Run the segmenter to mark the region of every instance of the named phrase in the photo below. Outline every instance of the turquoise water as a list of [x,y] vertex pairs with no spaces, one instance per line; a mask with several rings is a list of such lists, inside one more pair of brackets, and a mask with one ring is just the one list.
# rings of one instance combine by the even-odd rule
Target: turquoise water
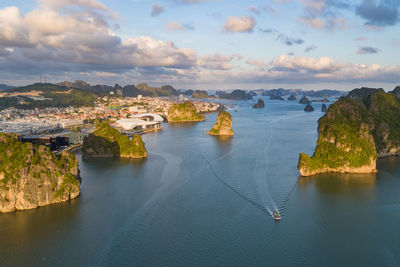
[[[400,166],[400,159],[391,158],[378,161],[378,175],[350,175],[326,174],[308,178],[300,178],[296,167],[299,152],[313,153],[317,137],[317,121],[322,115],[319,102],[314,104],[316,111],[308,114],[302,110],[304,106],[294,102],[265,100],[267,108],[255,110],[250,107],[254,101],[237,101],[232,109],[234,137],[226,139],[205,135],[215,121],[217,114],[209,114],[205,122],[173,125],[164,124],[162,132],[143,135],[149,154],[149,159],[135,161],[115,159],[80,160],[82,183],[80,197],[67,203],[53,205],[29,211],[0,214],[0,266],[267,266],[317,265],[322,266],[392,266],[400,262]],[[276,223],[269,213],[277,209],[281,212],[282,220]]]

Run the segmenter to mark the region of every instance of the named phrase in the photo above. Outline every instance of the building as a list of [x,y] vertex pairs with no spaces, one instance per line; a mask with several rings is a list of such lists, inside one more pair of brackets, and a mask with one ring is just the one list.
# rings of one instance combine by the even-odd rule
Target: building
[[159,115],[154,113],[141,113],[143,114],[139,114],[131,116],[131,118],[117,120],[115,124],[116,127],[121,129],[124,131],[132,131],[134,130],[139,131],[144,130],[148,130],[152,129],[157,130],[161,128],[161,123],[163,122],[163,118]]

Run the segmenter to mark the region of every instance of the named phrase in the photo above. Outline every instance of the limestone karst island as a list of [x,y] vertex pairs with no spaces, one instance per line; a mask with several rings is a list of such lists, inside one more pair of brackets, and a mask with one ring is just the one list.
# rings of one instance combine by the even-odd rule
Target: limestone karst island
[[168,111],[168,115],[167,116],[168,122],[194,122],[203,121],[205,120],[205,116],[200,114],[198,114],[194,105],[190,101],[186,101],[186,102],[179,104],[175,104],[170,107]]
[[36,145],[29,143],[22,143],[18,135],[0,133],[0,212],[8,212],[16,210],[24,210],[31,209],[50,204],[63,202],[77,197],[80,192],[80,179],[77,158],[70,152],[63,152],[58,155],[50,152],[49,148],[42,145]]
[[230,113],[226,111],[222,110],[224,111],[220,111],[218,115],[215,123],[211,129],[207,132],[208,135],[225,136],[233,136],[234,134],[232,128],[232,117]]
[[147,151],[140,135],[136,134],[129,139],[128,136],[121,134],[119,131],[112,127],[108,123],[104,122],[99,124],[94,132],[89,134],[84,140],[82,150],[83,156],[87,158],[96,157],[110,157],[131,158],[135,159],[140,158],[147,158]]
[[302,152],[300,155],[298,168],[302,176],[308,176],[325,172],[354,173],[369,173],[377,171],[376,161],[378,157],[397,156],[400,154],[400,93],[400,86],[393,91],[386,93],[382,90],[365,88],[356,89],[349,93],[347,97],[341,99],[330,106],[327,112],[318,122],[318,139],[314,154],[310,157]]

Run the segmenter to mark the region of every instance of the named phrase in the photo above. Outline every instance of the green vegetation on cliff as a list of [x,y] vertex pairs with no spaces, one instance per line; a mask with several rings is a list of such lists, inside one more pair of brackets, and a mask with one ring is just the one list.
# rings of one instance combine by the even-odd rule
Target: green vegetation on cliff
[[189,101],[187,101],[181,104],[175,104],[168,110],[168,114],[167,118],[169,122],[187,122],[200,121],[204,121],[206,116],[198,114],[194,105]]
[[136,135],[132,136],[131,140],[126,136],[122,134],[107,123],[103,121],[103,123],[98,124],[96,130],[92,133],[85,137],[83,144],[82,151],[84,157],[112,157],[135,158],[147,158],[147,152],[143,141],[140,135]]
[[75,156],[69,152],[64,152],[59,155],[55,155],[46,147],[42,145],[38,146],[30,143],[23,143],[19,140],[17,135],[0,133],[0,212],[6,212],[18,209],[28,209],[53,203],[65,201],[79,195],[79,177],[78,162]]
[[232,123],[232,117],[230,113],[224,110],[219,112],[216,122],[207,134],[211,135],[215,135],[232,136],[234,135],[232,128],[231,129]]
[[[327,171],[348,172],[369,172],[376,171],[376,158],[382,156],[400,155],[400,103],[394,94],[381,92],[380,90],[370,94],[371,90],[368,88],[367,93],[359,89],[346,97],[331,105],[326,113],[319,121],[318,131],[319,135],[316,148],[314,154],[311,158],[307,155],[303,153],[300,154],[298,168],[301,174],[305,176]],[[361,97],[353,97],[356,93]]]

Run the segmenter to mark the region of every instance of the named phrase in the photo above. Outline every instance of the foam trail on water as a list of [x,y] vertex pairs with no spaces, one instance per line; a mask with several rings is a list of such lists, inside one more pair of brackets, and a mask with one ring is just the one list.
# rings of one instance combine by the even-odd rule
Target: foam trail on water
[[237,189],[233,186],[231,185],[219,176],[214,167],[206,157],[202,154],[201,155],[206,162],[209,166],[211,170],[214,175],[224,186],[228,188],[240,197],[246,201],[251,204],[255,207],[265,212],[267,211],[270,212],[267,208],[262,205],[261,205],[248,197],[242,193]]

